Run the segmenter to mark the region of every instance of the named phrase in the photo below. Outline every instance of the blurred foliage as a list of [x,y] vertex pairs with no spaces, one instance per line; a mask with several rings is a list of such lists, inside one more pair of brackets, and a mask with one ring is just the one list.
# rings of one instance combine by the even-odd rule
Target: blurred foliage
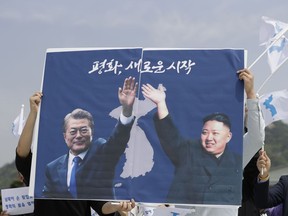
[[271,170],[277,168],[286,166],[287,168],[288,162],[288,125],[285,123],[281,121],[277,121],[265,128],[265,149],[269,157],[270,157],[272,166],[271,165]]
[[[15,166],[15,162],[14,161],[8,164],[7,164],[0,168],[0,177],[1,175],[0,182],[0,189],[5,189],[13,187],[17,187],[18,186],[23,185],[19,180],[18,174],[17,170]],[[2,211],[2,201],[1,196],[0,194],[1,203],[0,207],[0,211]]]
[[15,166],[15,162],[14,161],[8,164],[7,164],[0,168],[0,189],[10,188],[10,186],[12,183],[13,182],[19,180],[18,175],[18,174],[17,170]]

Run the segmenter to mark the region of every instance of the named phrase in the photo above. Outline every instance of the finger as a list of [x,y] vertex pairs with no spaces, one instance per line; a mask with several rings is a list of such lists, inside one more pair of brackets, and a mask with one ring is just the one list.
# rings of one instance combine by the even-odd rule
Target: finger
[[238,77],[239,77],[240,80],[242,80],[244,75],[243,74],[242,72],[241,72]]
[[243,68],[243,69],[237,71],[237,73],[243,73],[244,72],[249,74],[253,73],[247,68]]
[[131,201],[131,205],[133,209],[134,208],[136,204],[134,199],[132,197]]
[[130,211],[132,209],[132,205],[129,201],[127,204],[126,211]]
[[125,89],[130,89],[132,84],[132,80],[130,76],[128,79],[127,77],[127,80],[125,84]]
[[242,69],[237,71],[238,74],[246,71],[248,69],[244,68]]
[[147,94],[143,91],[142,90],[142,94],[143,94],[145,98],[149,98],[149,95]]
[[239,73],[239,79],[243,80],[242,79],[246,76],[249,75],[244,71],[243,71]]
[[128,207],[128,203],[126,202],[122,202],[122,209],[123,211],[127,211]]
[[242,81],[242,79],[247,80],[247,78],[251,79],[252,78],[251,74],[250,74],[243,72],[239,74],[239,77]]
[[131,77],[127,78],[125,78],[124,82],[123,89],[129,89],[130,87]]
[[135,87],[135,77],[132,78],[131,76],[130,83],[130,88],[132,91]]
[[37,92],[33,95],[41,97],[43,95],[42,92]]
[[119,96],[122,92],[122,88],[120,86],[118,89],[118,94]]
[[156,89],[151,85],[149,83],[145,84],[147,85],[149,89],[154,90]]
[[248,69],[246,67],[245,72],[250,75],[251,74],[253,73]]
[[147,93],[148,91],[147,87],[144,85],[142,85],[141,90],[142,88],[142,93]]
[[161,84],[159,84],[158,90],[163,91],[164,91],[164,86]]
[[134,86],[133,91],[136,92],[138,88],[138,82],[136,82]]
[[124,210],[125,207],[125,203],[124,202],[120,202],[121,210]]
[[151,91],[151,89],[148,85],[150,84],[144,84],[142,87],[143,90],[147,93]]

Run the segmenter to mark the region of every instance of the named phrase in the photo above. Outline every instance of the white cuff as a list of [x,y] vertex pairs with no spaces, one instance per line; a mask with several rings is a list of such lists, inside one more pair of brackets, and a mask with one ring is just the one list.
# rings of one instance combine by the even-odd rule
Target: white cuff
[[132,122],[133,118],[134,118],[133,115],[132,115],[128,117],[124,116],[122,112],[121,112],[120,116],[120,120],[123,125],[126,125]]

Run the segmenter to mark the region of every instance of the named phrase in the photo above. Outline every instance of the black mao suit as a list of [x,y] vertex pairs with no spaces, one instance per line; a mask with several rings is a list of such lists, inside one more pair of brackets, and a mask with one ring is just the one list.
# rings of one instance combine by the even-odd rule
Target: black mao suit
[[169,115],[160,121],[156,115],[154,118],[155,126],[161,144],[167,155],[175,166],[174,178],[167,197],[167,202],[174,203],[203,204],[229,204],[234,205],[240,204],[241,198],[241,190],[242,164],[241,157],[231,152],[226,148],[224,152],[219,159],[212,155],[207,153],[202,147],[200,141],[196,141],[184,139],[181,137],[170,116]]

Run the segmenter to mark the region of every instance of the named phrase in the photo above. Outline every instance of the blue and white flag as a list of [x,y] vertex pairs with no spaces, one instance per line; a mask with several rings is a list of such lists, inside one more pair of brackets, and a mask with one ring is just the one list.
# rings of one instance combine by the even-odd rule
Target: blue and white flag
[[260,99],[260,104],[265,122],[265,126],[267,126],[273,122],[279,120],[283,120],[288,119],[288,93],[287,89],[286,89],[279,91],[275,91],[261,96]]
[[163,205],[150,203],[147,203],[143,204],[137,204],[139,205],[135,208],[131,210],[131,215],[148,216],[179,216],[194,215],[195,212],[196,214],[195,207],[190,206],[176,207],[173,205],[167,205],[169,206]]
[[20,136],[22,132],[25,122],[24,115],[24,105],[22,105],[21,108],[20,114],[17,116],[13,122],[12,127],[12,133],[16,136]]
[[288,40],[284,35],[285,31],[286,33],[288,29],[288,24],[286,23],[271,19],[267,17],[263,16],[262,18],[263,22],[260,28],[260,45],[264,45],[266,46],[268,50],[267,55],[268,53],[268,62],[270,66],[271,72],[272,73],[273,73],[278,70],[278,69],[288,58]]

